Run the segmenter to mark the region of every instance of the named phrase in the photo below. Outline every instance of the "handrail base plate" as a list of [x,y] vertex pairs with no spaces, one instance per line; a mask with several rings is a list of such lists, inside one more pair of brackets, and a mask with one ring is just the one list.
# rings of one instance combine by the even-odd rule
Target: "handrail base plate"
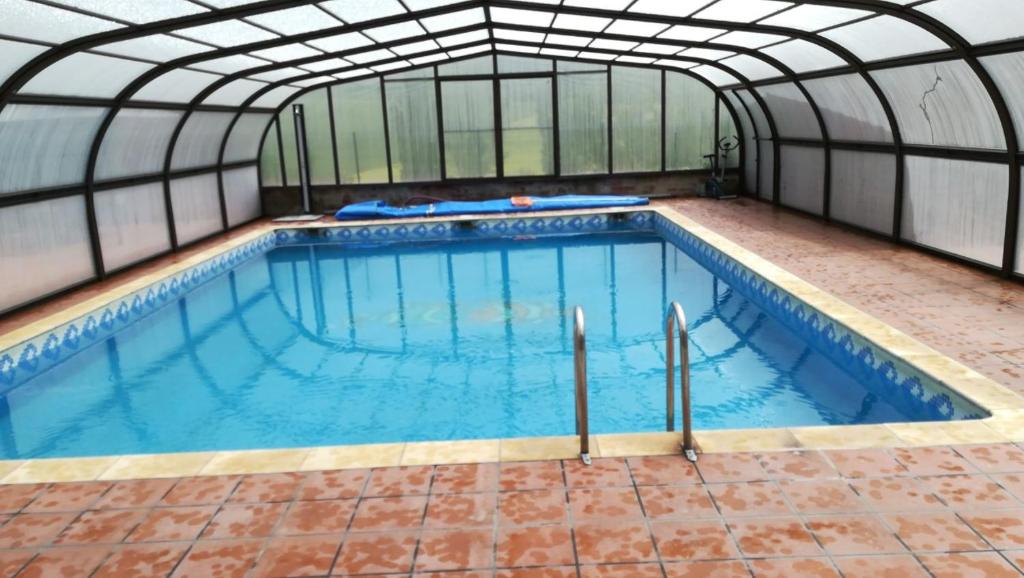
[[588,466],[592,464],[592,460],[589,454],[590,453],[580,453],[579,456],[583,464]]
[[698,460],[696,451],[692,449],[684,449],[683,452],[684,455],[687,460],[695,464]]

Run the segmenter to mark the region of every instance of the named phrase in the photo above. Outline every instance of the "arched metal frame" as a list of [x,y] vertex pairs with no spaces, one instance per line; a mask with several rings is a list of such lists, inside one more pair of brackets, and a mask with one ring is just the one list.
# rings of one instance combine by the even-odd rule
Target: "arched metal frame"
[[[1009,175],[1002,271],[1012,276],[1016,255],[1022,155],[1009,106],[979,56],[1024,51],[1024,38],[973,46],[947,24],[915,8],[928,0],[900,6],[883,0],[801,0],[749,23],[631,12],[635,0],[618,11],[514,0],[468,0],[413,11],[401,0],[397,0],[408,12],[349,24],[331,13],[338,26],[201,52],[159,63],[132,81],[112,99],[103,99],[22,94],[17,91],[50,65],[67,56],[111,43],[303,6],[315,6],[318,0],[267,0],[216,10],[199,0],[187,0],[209,11],[137,25],[89,11],[39,0],[30,1],[127,25],[117,29],[81,37],[48,48],[12,74],[0,87],[0,111],[9,103],[103,106],[108,108],[89,151],[84,183],[1,195],[0,207],[80,194],[84,196],[96,276],[106,276],[93,205],[94,192],[137,184],[162,181],[172,250],[178,250],[170,191],[171,178],[216,171],[223,229],[228,228],[223,176],[226,169],[255,165],[259,171],[259,159],[225,165],[227,142],[244,112],[274,113],[261,138],[261,147],[271,127],[280,133],[275,114],[289,102],[307,92],[333,84],[385,75],[381,72],[341,81],[327,76],[362,68],[370,69],[410,58],[440,56],[431,66],[454,60],[447,52],[484,45],[497,58],[496,44],[554,48],[620,56],[626,54],[713,67],[738,79],[735,85],[717,85],[689,70],[655,64],[622,64],[669,70],[695,77],[711,88],[733,116],[740,132],[739,114],[746,114],[755,130],[755,142],[771,141],[773,149],[773,203],[780,204],[781,146],[786,145],[816,147],[824,150],[822,218],[830,219],[832,150],[862,150],[894,154],[896,162],[892,238],[901,242],[905,160],[907,154],[1007,164]],[[916,64],[946,61],[965,61],[985,89],[1002,126],[1006,151],[912,145],[905,144],[892,105],[869,72]],[[185,104],[132,101],[130,97],[150,81],[167,72],[209,60],[467,10],[482,7],[485,17],[482,23],[389,42],[379,42],[344,51],[270,63],[222,75]],[[585,31],[494,22],[491,8],[506,8],[550,13],[607,18],[610,23],[619,18],[671,26],[676,24],[778,35],[815,44],[847,63],[843,66],[799,74],[775,58],[758,50],[711,40],[692,42],[617,34],[606,31]],[[926,54],[916,54],[867,63],[836,42],[816,33],[760,22],[803,4],[865,10],[869,16],[836,24],[833,29],[882,14],[910,23],[941,39],[950,49]],[[96,182],[95,173],[100,146],[112,122],[123,108],[184,110],[168,143],[162,173]],[[882,107],[892,136],[892,143],[839,142],[831,139],[819,105],[802,82],[853,73],[864,80]],[[482,30],[488,31],[486,40],[468,42],[368,63],[312,72],[268,83],[237,106],[204,105],[202,101],[225,85],[253,75],[332,59],[362,52]],[[724,62],[677,55],[649,54],[496,38],[494,29],[579,35],[602,39],[718,49],[749,56],[777,69],[782,75],[760,80],[748,79]],[[171,171],[175,146],[186,122],[196,111],[226,111],[234,114],[221,139],[216,165]],[[777,83],[792,83],[808,102],[820,130],[821,140],[783,139],[772,114],[757,88]],[[737,110],[723,92],[745,88],[760,108],[772,134],[758,135],[751,110]],[[260,97],[281,86],[303,86],[275,108],[253,108]],[[392,182],[386,107],[384,120],[389,178]],[[757,151],[741,151],[741,168],[749,155],[759,156]],[[917,245],[922,248],[965,261],[964,257]],[[557,82],[553,82],[553,103],[557,103]],[[695,13],[722,0],[711,0]],[[322,83],[309,84],[318,78],[328,79]],[[556,141],[555,166],[559,165]],[[339,177],[335,153],[335,175]]]

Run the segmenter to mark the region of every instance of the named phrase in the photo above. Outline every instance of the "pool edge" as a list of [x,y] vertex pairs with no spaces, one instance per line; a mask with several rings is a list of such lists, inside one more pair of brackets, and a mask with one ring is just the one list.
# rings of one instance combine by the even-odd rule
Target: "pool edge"
[[[727,430],[697,430],[694,437],[704,453],[809,449],[853,449],[1012,442],[1024,441],[1024,397],[925,345],[809,283],[673,209],[654,205],[616,209],[544,212],[548,216],[623,213],[646,211],[658,214],[739,263],[886,350],[992,415],[978,420]],[[267,449],[0,461],[0,484],[131,479],[240,474],[459,463],[506,462],[575,458],[578,445],[576,436],[545,437],[334,446],[307,448]],[[61,311],[0,336],[0,351],[52,330],[101,307],[281,229],[338,227],[395,222],[375,220],[338,223],[266,224],[254,230],[90,298]],[[591,453],[596,458],[678,453],[681,433],[659,433],[599,434],[592,436]],[[411,223],[513,218],[508,216],[464,216],[407,220]]]

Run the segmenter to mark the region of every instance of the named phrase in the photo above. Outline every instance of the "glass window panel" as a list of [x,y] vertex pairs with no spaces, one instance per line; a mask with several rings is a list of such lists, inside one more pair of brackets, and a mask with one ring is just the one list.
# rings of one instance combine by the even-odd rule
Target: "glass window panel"
[[107,109],[93,107],[8,104],[0,112],[0,167],[5,167],[0,173],[0,193],[20,191],[53,186],[83,183],[86,163],[94,137]]
[[81,9],[102,16],[128,21],[136,24],[140,24],[206,12],[208,10],[196,4],[183,0],[169,0],[142,2],[135,0],[55,0],[60,4]]
[[170,185],[173,214],[177,239],[179,244],[186,244],[220,231],[223,225],[221,219],[219,190],[217,172],[198,175],[170,180]]
[[991,76],[1004,98],[1011,113],[1018,138],[1019,149],[1024,151],[1024,97],[1020,96],[1024,94],[1024,53],[1018,52],[981,58],[980,61]]
[[172,134],[183,115],[182,111],[123,108],[117,114],[111,123],[102,141],[96,162],[95,176],[96,180],[103,180],[159,173],[164,169],[167,148]]
[[972,0],[968,3],[961,0],[935,0],[915,7],[914,9],[934,17],[952,28],[972,44],[977,44],[1024,37],[1024,3],[1017,0]]
[[772,200],[774,195],[774,149],[771,141],[758,140],[758,161],[757,165],[758,175],[758,197],[764,200]]
[[407,13],[398,0],[332,0],[320,3],[322,7],[349,23],[353,23],[380,18],[387,16]]
[[895,193],[896,167],[896,157],[891,154],[841,150],[833,149],[832,154],[830,204],[830,216],[838,221],[862,227],[884,234],[892,234]]
[[759,24],[792,28],[812,32],[835,26],[847,22],[872,15],[872,12],[848,8],[818,5],[799,5],[762,20]]
[[751,22],[794,5],[792,3],[773,0],[720,0],[694,15],[698,18],[716,20],[723,20],[739,22]]
[[0,312],[45,296],[94,276],[84,201],[82,195],[17,205],[0,209],[0,275],[4,280],[4,287],[0,294]]
[[221,144],[228,126],[234,116],[233,113],[219,112],[195,111],[189,116],[180,132],[174,148],[172,159],[171,168],[175,170],[212,166],[218,163]]
[[905,143],[916,144],[1003,149],[1005,144],[1001,123],[986,90],[978,78],[965,62],[958,60],[875,71],[871,73],[878,82],[893,108]]
[[11,41],[0,39],[0,54],[3,54],[3,58],[0,58],[0,85],[4,82],[21,67],[35,57],[47,50],[47,47],[39,45]]
[[780,198],[781,204],[817,215],[823,214],[824,198],[824,175],[825,149],[793,146],[781,146]]
[[501,80],[501,93],[503,164],[504,176],[553,175],[553,143],[552,80],[548,78],[532,79],[511,79]]
[[[739,138],[739,133],[732,115],[724,100],[716,98],[719,111],[719,140],[724,139],[729,139],[728,143],[743,145],[743,142]],[[734,150],[728,154],[725,160],[725,164],[726,168],[735,168],[739,167],[740,150]],[[721,151],[717,154],[721,155]]]
[[195,96],[214,82],[224,77],[219,75],[185,69],[173,69],[157,77],[146,84],[131,96],[130,100],[142,101],[186,103],[192,100]]
[[859,58],[865,61],[873,61],[913,54],[943,50],[950,48],[937,37],[912,23],[892,16],[882,15],[877,17],[832,29],[821,33],[822,36],[835,41],[852,52]]
[[548,59],[513,56],[497,55],[498,73],[546,72],[553,71],[553,61]]
[[164,34],[155,34],[147,36],[102,45],[94,49],[94,51],[150,60],[158,62],[164,62],[186,56],[211,51],[213,47]]
[[163,181],[97,192],[94,196],[96,218],[105,269],[109,271],[116,270],[169,250],[170,244]]
[[756,87],[758,92],[770,110],[778,131],[782,137],[810,139],[821,139],[822,137],[819,124],[812,108],[802,92],[792,83],[786,83]]
[[796,39],[762,49],[762,53],[775,58],[797,73],[808,72],[843,66],[848,63],[833,52],[816,44],[800,39]]
[[441,83],[446,173],[448,178],[496,177],[493,88],[492,81],[480,81],[449,81]]
[[250,166],[224,171],[222,177],[227,215],[229,228],[258,218],[262,213],[261,202],[257,171],[256,166]]
[[363,183],[388,183],[388,168],[380,80],[373,78],[331,86],[334,109],[340,175],[342,184]]
[[273,122],[267,133],[261,150],[260,161],[260,169],[261,182],[263,186],[283,186],[280,156],[280,151],[276,125],[276,121]]
[[493,74],[493,57],[489,55],[444,64],[437,66],[437,72],[439,76],[455,76],[462,75]]
[[177,35],[222,47],[227,47],[253,43],[277,38],[280,36],[239,20],[228,20],[175,30]]
[[0,21],[0,34],[11,37],[61,43],[77,38],[124,27],[123,25],[104,19],[96,18],[38,3],[21,0],[0,0],[0,14],[4,14]]
[[238,119],[232,129],[225,146],[224,163],[230,163],[255,160],[259,154],[260,141],[273,115],[266,113],[244,113]]
[[656,171],[661,169],[661,124],[662,120],[661,99],[661,75],[659,70],[614,66],[611,70],[612,78],[612,96],[613,172],[627,172]]
[[890,125],[881,103],[864,78],[857,73],[803,81],[804,86],[811,95],[821,112],[831,139],[838,140],[873,142],[892,142],[892,133]]
[[342,26],[342,23],[314,6],[300,6],[298,7],[264,13],[247,17],[248,21],[270,29],[282,35],[294,35],[329,28]]
[[684,74],[673,72],[665,72],[665,96],[666,100],[665,123],[666,166],[667,170],[701,169],[707,165],[703,155],[715,153],[715,93],[700,81]]
[[50,94],[66,96],[99,97],[113,98],[126,86],[146,71],[152,69],[154,65],[141,62],[80,52],[72,54],[50,65],[34,76],[18,90],[22,94]]
[[209,105],[239,106],[256,92],[268,86],[267,83],[250,80],[242,78],[231,81],[217,89],[203,100],[202,104]]
[[434,80],[391,82],[385,84],[393,178],[395,182],[431,181],[440,179],[440,170],[437,116]]
[[992,265],[1001,265],[1003,252],[1009,173],[1006,165],[955,160],[909,156],[905,160],[905,177],[901,235],[907,240]]
[[[280,114],[282,118],[282,137],[285,141],[286,150],[294,150],[295,132],[292,105],[303,104],[304,122],[306,133],[306,142],[311,183],[315,185],[335,184],[334,153],[332,142],[329,112],[326,87],[303,94],[283,109]],[[294,171],[288,170],[288,180],[290,184],[299,184],[297,164]],[[286,160],[290,159],[292,155],[286,155]]]
[[[608,99],[606,66],[590,64],[559,61],[557,65],[559,132],[561,171],[563,175],[608,173]],[[600,71],[583,74],[579,71]]]
[[722,60],[721,64],[730,68],[748,79],[752,81],[783,76],[782,72],[766,62],[758,58],[743,54],[735,56]]

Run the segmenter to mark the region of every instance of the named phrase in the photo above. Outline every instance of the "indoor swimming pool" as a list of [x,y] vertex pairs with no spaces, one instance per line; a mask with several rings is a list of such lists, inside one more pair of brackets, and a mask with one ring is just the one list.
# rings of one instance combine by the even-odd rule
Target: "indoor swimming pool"
[[694,429],[749,428],[945,420],[983,417],[983,411],[931,383],[908,367],[758,279],[679,228],[638,211],[627,218],[606,215],[572,219],[552,217],[421,225],[292,230],[269,233],[217,267],[200,274],[188,273],[63,330],[31,352],[10,353],[2,367],[7,390],[0,401],[0,450],[4,458],[57,457],[419,441],[570,435],[574,432],[572,307],[583,306],[587,323],[591,433],[661,431],[665,426],[665,363],[664,316],[668,302],[680,301],[689,320]]

